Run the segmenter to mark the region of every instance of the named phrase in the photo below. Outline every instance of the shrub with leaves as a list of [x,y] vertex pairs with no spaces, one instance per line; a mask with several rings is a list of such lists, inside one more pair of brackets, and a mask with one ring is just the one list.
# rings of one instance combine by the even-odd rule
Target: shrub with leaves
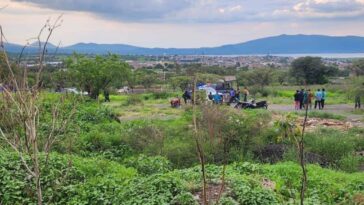
[[160,173],[166,173],[171,170],[171,165],[169,161],[165,158],[161,156],[149,157],[144,155],[140,155],[135,157],[131,157],[125,160],[124,163],[126,166],[135,168],[138,172],[140,174],[144,175],[148,175]]

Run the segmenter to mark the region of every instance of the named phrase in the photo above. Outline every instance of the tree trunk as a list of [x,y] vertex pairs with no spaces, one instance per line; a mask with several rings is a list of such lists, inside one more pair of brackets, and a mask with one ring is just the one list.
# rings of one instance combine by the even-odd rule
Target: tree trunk
[[91,90],[89,94],[90,98],[97,100],[99,95],[99,92],[97,91],[93,91]]

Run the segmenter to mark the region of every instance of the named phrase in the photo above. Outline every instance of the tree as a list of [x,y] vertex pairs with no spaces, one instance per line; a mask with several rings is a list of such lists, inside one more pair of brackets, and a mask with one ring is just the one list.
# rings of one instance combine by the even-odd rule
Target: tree
[[101,90],[107,89],[113,82],[118,81],[123,82],[129,79],[130,74],[131,70],[129,65],[126,63],[121,61],[119,56],[115,55],[99,56],[92,58],[81,55],[76,54],[66,60],[66,64],[68,68],[68,70],[74,81],[78,83],[79,88],[84,91],[87,91],[92,99],[97,99],[99,95]]
[[288,71],[286,70],[276,70],[272,73],[273,79],[273,80],[275,83],[279,83],[279,85],[282,85],[288,81]]
[[[34,195],[37,199],[38,205],[43,205],[42,185],[41,180],[43,170],[47,168],[48,160],[51,149],[58,136],[64,134],[67,127],[68,122],[72,117],[75,109],[70,113],[61,112],[64,104],[64,100],[60,100],[52,105],[51,112],[50,126],[45,129],[41,130],[40,118],[44,116],[40,101],[42,88],[42,73],[44,70],[44,64],[48,41],[55,29],[60,26],[61,20],[61,16],[59,16],[52,25],[49,20],[45,24],[40,31],[37,37],[39,44],[39,53],[34,75],[34,84],[29,83],[28,71],[26,67],[22,67],[18,62],[17,68],[22,68],[21,73],[21,80],[16,74],[6,52],[4,44],[4,36],[0,25],[0,50],[2,58],[2,66],[7,70],[6,85],[2,88],[0,110],[0,139],[6,143],[18,156],[22,164],[22,168],[28,173],[29,177],[26,181],[30,180],[34,183],[35,191]],[[41,36],[46,32],[46,39],[42,45]],[[45,162],[41,161],[41,155],[45,156]]]
[[357,76],[364,75],[364,58],[361,58],[361,59],[354,61],[353,66],[352,64],[351,69],[354,75]]
[[138,70],[134,72],[135,78],[135,83],[139,85],[141,85],[146,89],[151,88],[152,85],[158,82],[158,77],[157,73],[151,70],[145,69],[138,69]]
[[300,84],[323,84],[328,82],[327,77],[333,75],[333,67],[328,67],[324,65],[320,57],[302,57],[293,61],[291,65],[290,74],[293,78],[295,78],[297,83]]
[[175,90],[178,88],[182,89],[180,90],[182,91],[186,90],[190,84],[192,84],[190,77],[186,76],[176,76],[178,77],[173,77],[169,79],[169,83],[174,91]]
[[241,72],[240,73],[238,76],[238,82],[245,84],[243,85],[252,86],[259,86],[261,90],[262,89],[266,86],[270,85],[270,82],[271,84],[273,78],[272,75],[273,72],[272,69],[266,68],[259,68],[251,70],[250,70],[246,72],[245,71]]

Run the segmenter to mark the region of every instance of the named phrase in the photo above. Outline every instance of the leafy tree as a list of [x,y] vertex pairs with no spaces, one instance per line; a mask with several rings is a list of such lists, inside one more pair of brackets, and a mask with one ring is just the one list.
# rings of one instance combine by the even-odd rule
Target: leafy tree
[[357,76],[364,75],[364,58],[361,58],[361,59],[354,61],[353,65],[352,65],[351,69],[354,74],[355,75]]
[[154,84],[158,82],[158,74],[155,72],[151,70],[147,69],[138,69],[138,70],[134,72],[135,83],[139,85],[142,85],[145,89],[149,88]]
[[286,70],[276,70],[272,73],[273,79],[274,82],[280,84],[278,85],[283,85],[284,83],[288,81],[288,71]]
[[256,69],[250,70],[246,72],[245,71],[241,72],[238,76],[238,80],[239,82],[249,86],[259,86],[261,89],[268,85],[272,82],[273,78],[272,76],[273,70],[268,68],[258,68]]
[[[9,80],[10,74],[9,68],[6,66],[8,66],[6,62],[6,56],[2,53],[0,53],[0,83],[3,83]],[[16,79],[20,80],[22,76],[20,69],[13,63],[9,62],[13,72],[16,78]]]
[[165,66],[159,63],[156,65],[155,64],[155,69],[160,69],[161,70],[165,68]]
[[327,78],[328,76],[332,76],[334,73],[334,68],[332,67],[325,66],[322,61],[321,58],[317,57],[302,57],[293,61],[291,65],[290,75],[294,78],[295,78],[297,83],[300,84],[323,84],[327,82]]
[[191,78],[187,76],[176,76],[178,77],[174,77],[170,78],[169,83],[174,91],[175,90],[177,89],[175,88],[179,88],[183,91],[186,90],[191,83]]
[[90,97],[97,100],[101,90],[105,89],[110,86],[112,82],[118,81],[122,82],[127,80],[130,75],[130,66],[126,63],[121,61],[119,56],[115,55],[99,56],[94,57],[96,58],[91,58],[81,55],[76,54],[68,59],[66,63],[69,69],[70,73],[81,89],[88,92]]

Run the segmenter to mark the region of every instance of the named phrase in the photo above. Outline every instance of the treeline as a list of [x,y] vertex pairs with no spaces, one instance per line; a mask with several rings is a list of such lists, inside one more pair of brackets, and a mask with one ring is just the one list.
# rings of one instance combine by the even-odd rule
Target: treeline
[[[355,60],[352,66],[346,70],[341,70],[335,66],[326,66],[320,57],[305,57],[299,58],[293,61],[290,67],[284,68],[271,66],[256,68],[249,68],[238,65],[231,67],[210,66],[199,64],[182,64],[170,63],[158,64],[153,67],[146,67],[135,69],[123,61],[122,57],[110,54],[105,56],[88,56],[75,54],[64,59],[63,67],[59,68],[50,67],[46,67],[42,75],[42,87],[58,91],[63,88],[72,87],[76,87],[80,90],[87,92],[91,98],[96,99],[100,93],[106,90],[121,88],[126,85],[131,89],[137,87],[141,87],[147,89],[156,85],[167,87],[174,90],[185,90],[192,82],[191,76],[197,73],[213,76],[215,80],[224,76],[236,76],[238,85],[243,86],[249,86],[261,90],[266,86],[273,85],[299,85],[322,84],[328,83],[331,78],[339,77],[358,76],[364,75],[364,59]],[[5,85],[8,74],[4,64],[4,58],[0,55],[0,82]],[[27,70],[29,77],[29,83],[33,83],[34,71],[30,68],[23,67],[19,68],[14,64],[14,70],[16,75],[22,76],[22,70]]]

